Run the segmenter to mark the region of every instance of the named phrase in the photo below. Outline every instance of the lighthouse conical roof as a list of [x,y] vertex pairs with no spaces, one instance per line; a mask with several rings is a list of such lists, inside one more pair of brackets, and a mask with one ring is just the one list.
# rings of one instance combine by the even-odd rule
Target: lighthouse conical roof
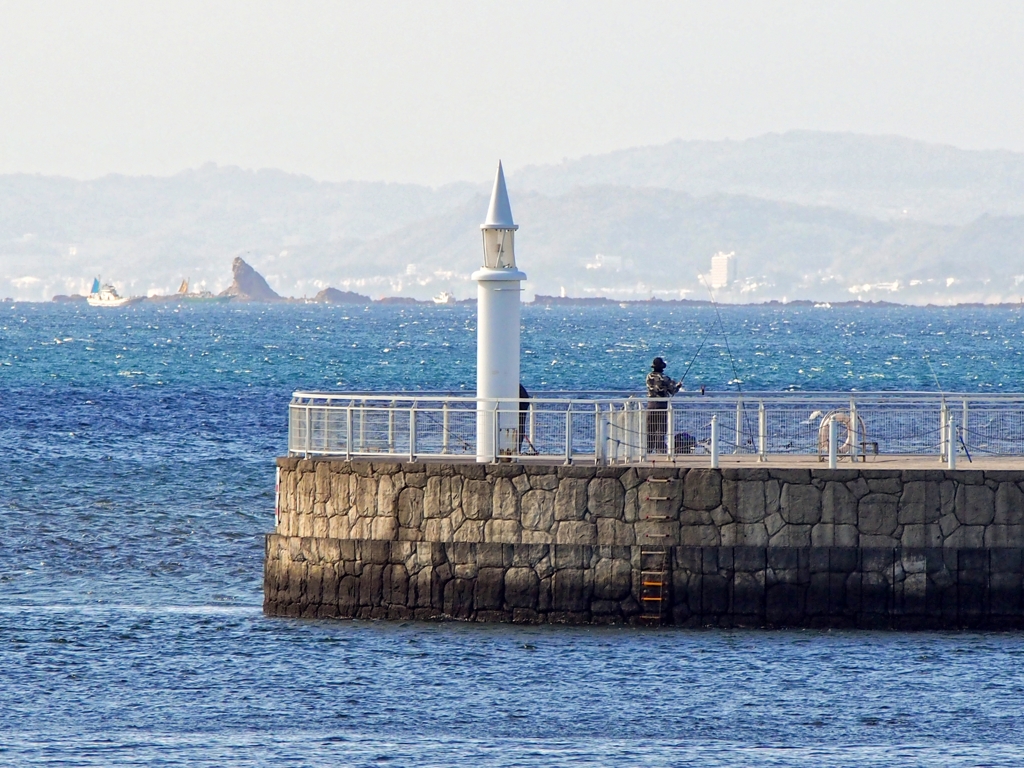
[[502,165],[500,161],[499,162],[486,220],[481,229],[518,229],[513,219],[506,186]]

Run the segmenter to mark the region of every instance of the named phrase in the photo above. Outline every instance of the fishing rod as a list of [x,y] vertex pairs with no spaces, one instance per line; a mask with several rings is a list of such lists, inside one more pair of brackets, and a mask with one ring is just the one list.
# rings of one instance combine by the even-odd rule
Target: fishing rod
[[715,324],[713,322],[709,327],[697,349],[691,359],[683,375],[679,381],[680,385],[684,383],[686,378],[696,359],[702,350],[708,338],[715,328]]
[[922,355],[923,358],[928,366],[936,385],[937,390],[939,391],[942,403],[945,404],[945,395],[939,379],[930,361],[930,357],[927,355]]
[[[718,325],[720,327],[733,373],[733,380],[737,387],[738,392],[742,401],[742,381],[739,376],[734,356],[732,354],[728,339],[728,334],[725,328],[718,304],[710,285],[702,273],[698,272],[698,276],[708,292],[711,302],[716,314]],[[747,433],[752,435],[754,431],[750,428],[749,421],[749,417],[745,408],[743,408],[744,427]],[[752,438],[750,443],[753,444]]]
[[712,305],[716,313],[718,324],[722,332],[723,338],[729,357],[734,376],[734,381],[737,385],[738,390],[742,395],[742,388],[735,362],[728,340],[728,335],[725,328],[716,299],[710,286],[702,273],[698,273],[699,278],[705,286],[709,294]]

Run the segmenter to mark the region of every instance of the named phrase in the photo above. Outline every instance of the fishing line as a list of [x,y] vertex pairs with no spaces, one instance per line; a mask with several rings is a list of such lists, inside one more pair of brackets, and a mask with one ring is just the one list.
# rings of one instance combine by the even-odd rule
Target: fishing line
[[729,357],[734,376],[734,380],[737,385],[738,391],[742,394],[742,389],[741,382],[731,350],[728,340],[728,336],[719,310],[717,302],[710,286],[701,273],[697,273],[708,292],[711,299],[711,302],[716,314],[719,326],[722,330],[723,338]]
[[[934,378],[937,389],[939,390],[942,404],[945,406],[945,394],[937,375],[930,361],[929,356],[923,356]],[[957,428],[956,439],[963,448],[969,463],[973,463],[970,451],[964,439],[963,432],[965,427],[961,426]],[[956,450],[955,446],[950,446],[949,450]]]
[[943,403],[945,400],[945,395],[942,387],[938,377],[931,364],[929,356],[925,355],[923,358],[928,366],[931,373],[933,377],[937,388],[940,393]]
[[[738,392],[742,399],[742,382],[739,376],[734,357],[732,354],[728,339],[728,335],[724,326],[717,302],[714,296],[712,289],[702,273],[698,273],[699,278],[704,285],[709,294],[718,322],[729,357],[734,376],[733,380],[736,384]],[[748,430],[750,435],[754,434],[753,430],[749,428],[749,418],[746,408],[743,408],[744,426]],[[753,444],[752,438],[750,443]]]
[[708,338],[715,328],[715,324],[713,322],[709,327],[696,351],[693,356],[682,377],[679,381],[681,385],[685,380],[697,357],[700,353]]

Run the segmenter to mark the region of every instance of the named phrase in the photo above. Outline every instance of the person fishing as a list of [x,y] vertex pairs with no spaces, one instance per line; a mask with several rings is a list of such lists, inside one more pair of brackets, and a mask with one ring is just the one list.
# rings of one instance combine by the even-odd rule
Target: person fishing
[[647,406],[647,453],[667,453],[667,448],[666,438],[668,425],[667,411],[668,399],[681,389],[683,383],[674,381],[664,373],[666,366],[665,362],[660,356],[654,358],[651,365],[651,372],[647,374],[646,381],[647,393],[649,400]]

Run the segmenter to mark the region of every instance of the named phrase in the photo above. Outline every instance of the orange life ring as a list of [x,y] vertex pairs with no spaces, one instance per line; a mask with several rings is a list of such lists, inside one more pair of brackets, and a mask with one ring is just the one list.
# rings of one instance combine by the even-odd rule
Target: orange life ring
[[[855,432],[851,428],[852,421],[849,411],[835,410],[827,413],[821,419],[818,436],[818,446],[819,454],[828,454],[829,448],[829,421],[834,421],[846,429],[846,440],[837,447],[837,454],[851,454],[855,440]],[[858,442],[862,443],[866,442],[866,432],[863,418],[857,415],[857,429],[856,433],[859,437]]]

